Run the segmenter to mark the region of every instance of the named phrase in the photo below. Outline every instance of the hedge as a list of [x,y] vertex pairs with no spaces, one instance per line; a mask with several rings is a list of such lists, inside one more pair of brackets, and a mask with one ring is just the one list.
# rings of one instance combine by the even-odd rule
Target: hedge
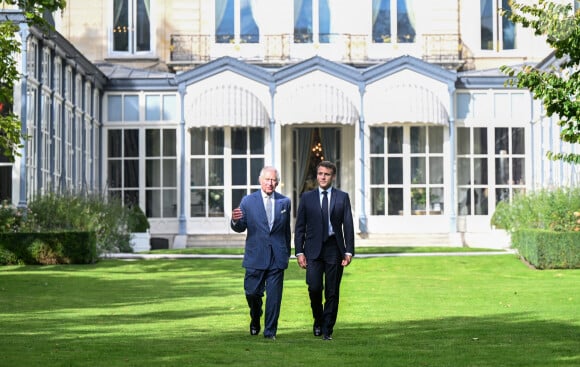
[[512,233],[511,237],[512,245],[527,262],[539,269],[576,269],[580,268],[580,232],[560,232],[538,229],[520,229]]

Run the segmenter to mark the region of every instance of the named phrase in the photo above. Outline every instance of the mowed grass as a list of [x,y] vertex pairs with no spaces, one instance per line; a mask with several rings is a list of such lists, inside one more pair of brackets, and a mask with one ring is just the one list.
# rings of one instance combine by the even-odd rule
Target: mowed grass
[[312,322],[303,271],[293,259],[287,272],[277,341],[250,336],[248,332],[249,316],[243,292],[243,270],[240,259],[120,260],[105,260],[90,266],[0,266],[0,366],[14,367],[53,366],[352,366],[518,366],[580,366],[580,270],[534,270],[522,263],[515,254],[505,255],[357,258],[344,272],[339,314],[333,341],[326,342],[312,336]]

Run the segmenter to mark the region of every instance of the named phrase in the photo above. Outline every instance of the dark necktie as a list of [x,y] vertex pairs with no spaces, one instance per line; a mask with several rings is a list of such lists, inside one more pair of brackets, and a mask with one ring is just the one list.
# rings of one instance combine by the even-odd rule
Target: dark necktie
[[328,200],[327,191],[323,191],[322,207],[323,233],[323,241],[327,241],[329,233],[329,229],[328,227],[329,223]]
[[266,212],[270,229],[272,228],[273,219],[272,216],[272,199],[270,195],[268,195],[266,201]]

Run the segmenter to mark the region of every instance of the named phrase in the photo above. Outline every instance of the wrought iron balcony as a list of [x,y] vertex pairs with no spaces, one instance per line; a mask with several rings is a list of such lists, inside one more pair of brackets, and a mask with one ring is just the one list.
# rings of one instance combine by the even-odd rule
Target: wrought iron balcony
[[282,65],[291,63],[317,55],[325,57],[331,60],[357,65],[365,65],[378,63],[399,56],[404,48],[404,54],[410,54],[431,63],[440,64],[444,67],[457,69],[463,64],[462,43],[459,34],[426,34],[415,38],[415,42],[392,44],[390,36],[382,38],[384,42],[373,42],[368,35],[338,34],[310,35],[286,34],[261,36],[251,35],[238,40],[232,37],[203,35],[181,34],[172,34],[170,38],[170,59],[168,64],[174,67],[179,66],[183,67],[207,62],[226,54],[244,61],[260,64],[273,64]]

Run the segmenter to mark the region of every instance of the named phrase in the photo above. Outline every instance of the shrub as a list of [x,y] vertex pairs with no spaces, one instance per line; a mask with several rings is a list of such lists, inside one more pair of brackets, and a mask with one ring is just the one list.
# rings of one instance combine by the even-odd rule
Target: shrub
[[491,219],[491,224],[512,233],[520,229],[541,229],[559,232],[573,231],[577,225],[574,213],[575,209],[580,208],[580,189],[559,188],[551,190],[541,190],[525,194],[521,194],[514,196],[511,203],[505,202],[499,202]]
[[127,223],[129,232],[134,233],[141,233],[146,232],[150,227],[150,225],[147,217],[140,207],[139,205],[134,205],[128,209],[128,216]]
[[21,209],[17,208],[10,204],[6,201],[2,201],[0,205],[0,232],[18,232],[22,226],[24,221],[26,217],[26,209]]

